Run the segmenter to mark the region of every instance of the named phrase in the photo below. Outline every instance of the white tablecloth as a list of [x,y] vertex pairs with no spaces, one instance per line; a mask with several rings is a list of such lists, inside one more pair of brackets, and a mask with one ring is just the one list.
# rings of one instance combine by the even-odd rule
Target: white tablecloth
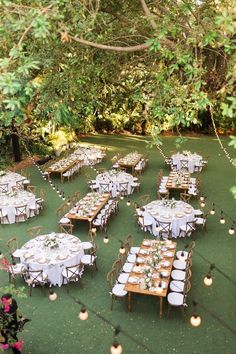
[[29,218],[29,207],[34,207],[36,202],[36,198],[34,194],[27,191],[22,190],[18,190],[14,196],[10,196],[10,195],[4,193],[0,194],[0,208],[4,211],[2,212],[7,212],[8,217],[10,224],[15,222],[15,207],[18,206],[26,205],[26,213]]
[[191,153],[184,155],[186,154],[180,153],[176,153],[178,154],[172,155],[172,158],[173,164],[177,166],[177,170],[179,170],[181,169],[181,165],[180,161],[183,160],[187,160],[188,162],[188,169],[190,173],[193,173],[194,171],[195,166],[199,166],[202,159],[202,156],[199,155],[195,153],[191,154]]
[[8,183],[8,189],[9,191],[14,187],[16,186],[16,183],[22,180],[26,180],[26,177],[14,172],[6,172],[6,174],[2,176],[0,176],[0,184],[4,184]]
[[162,200],[156,200],[144,206],[145,211],[143,213],[144,221],[145,223],[145,217],[147,221],[148,220],[152,221],[152,232],[155,237],[159,234],[156,229],[156,225],[158,221],[163,222],[171,222],[172,238],[178,238],[180,231],[180,226],[185,224],[189,221],[194,221],[194,210],[192,206],[182,201],[177,201],[173,208],[162,205],[166,202]]
[[79,264],[82,256],[84,255],[84,251],[80,239],[72,235],[68,234],[58,233],[54,234],[59,246],[56,248],[51,249],[44,244],[46,239],[47,239],[48,235],[41,235],[27,242],[21,249],[16,252],[15,256],[20,256],[21,263],[25,264],[29,269],[34,270],[42,270],[48,275],[48,279],[52,285],[56,285],[61,286],[63,281],[62,272],[67,266],[73,266]]
[[100,183],[101,184],[105,183],[103,184],[109,183],[109,190],[112,194],[112,198],[116,196],[118,191],[119,191],[119,184],[122,183],[127,183],[128,181],[128,187],[127,191],[128,195],[132,193],[132,188],[131,186],[134,181],[134,177],[130,174],[123,171],[107,171],[97,175],[96,180],[97,187],[99,188],[99,192],[102,192]]

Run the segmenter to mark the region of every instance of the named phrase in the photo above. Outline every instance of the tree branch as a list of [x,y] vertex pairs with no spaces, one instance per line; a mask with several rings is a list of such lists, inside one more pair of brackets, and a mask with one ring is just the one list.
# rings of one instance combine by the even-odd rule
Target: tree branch
[[156,30],[157,28],[157,27],[156,23],[152,17],[152,16],[146,3],[145,0],[140,0],[143,10],[153,29]]
[[138,51],[145,50],[149,48],[149,45],[145,43],[133,46],[116,46],[106,45],[94,42],[89,41],[81,38],[76,37],[78,36],[73,36],[67,35],[68,39],[73,40],[81,44],[92,47],[105,50],[121,52],[133,52]]

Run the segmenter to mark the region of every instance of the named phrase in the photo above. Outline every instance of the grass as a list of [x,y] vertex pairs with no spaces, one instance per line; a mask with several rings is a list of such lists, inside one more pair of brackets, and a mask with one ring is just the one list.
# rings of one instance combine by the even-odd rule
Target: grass
[[[154,353],[203,354],[235,354],[235,336],[227,326],[236,330],[236,310],[235,303],[236,289],[235,285],[215,269],[213,285],[209,288],[205,287],[202,280],[209,267],[209,262],[213,263],[228,276],[235,281],[235,256],[236,236],[228,236],[228,229],[231,225],[230,217],[235,219],[236,202],[228,189],[235,183],[235,170],[227,160],[214,137],[189,138],[181,148],[202,153],[205,156],[209,156],[208,168],[201,173],[201,192],[207,196],[207,209],[211,208],[212,202],[216,203],[216,215],[209,216],[206,233],[197,232],[194,237],[196,241],[196,251],[193,257],[193,268],[192,287],[188,297],[185,320],[182,319],[179,309],[173,309],[168,320],[166,318],[166,306],[164,302],[164,315],[162,320],[159,319],[159,302],[156,298],[133,296],[133,311],[128,314],[124,301],[115,301],[114,310],[110,311],[111,300],[106,281],[106,275],[117,255],[120,244],[118,239],[124,239],[127,234],[132,234],[136,245],[140,244],[145,234],[137,229],[134,216],[134,209],[127,206],[125,200],[121,201],[119,214],[112,218],[109,224],[107,233],[111,241],[106,246],[103,242],[101,233],[97,235],[99,272],[86,271],[83,278],[83,288],[76,284],[71,284],[55,289],[59,299],[55,302],[48,301],[48,288],[34,288],[32,298],[18,299],[20,310],[32,320],[21,335],[25,344],[23,352],[29,354],[73,353],[92,354],[104,354],[109,352],[113,337],[113,329],[90,312],[88,321],[80,321],[77,316],[81,308],[72,298],[78,298],[114,324],[120,324],[123,330],[150,348]],[[149,166],[141,178],[141,191],[132,195],[131,200],[136,201],[142,194],[150,194],[152,200],[156,200],[156,176],[161,167],[167,173],[162,157],[155,148],[147,149],[144,137],[133,136],[114,136],[98,135],[81,138],[82,142],[105,145],[108,149],[107,157],[101,166],[111,167],[111,156],[119,152],[123,154],[136,150],[149,154]],[[42,214],[29,220],[25,223],[0,226],[1,251],[6,253],[6,241],[15,234],[21,246],[29,239],[25,231],[30,227],[43,224],[45,232],[59,231],[55,211],[62,202],[46,182],[42,180],[36,168],[31,167],[27,169],[31,174],[31,183],[46,190],[46,207]],[[87,192],[85,173],[91,173],[90,168],[84,168],[81,174],[71,182],[65,182],[62,187],[68,196],[79,190],[82,196]],[[202,323],[199,328],[192,328],[189,323],[189,318],[192,312],[192,299],[197,299],[201,305],[207,308],[208,312],[199,307]],[[124,354],[147,353],[144,349],[121,333],[119,339],[123,346]],[[83,240],[87,240],[87,223],[77,223],[73,233]],[[163,142],[163,149],[167,155],[175,148],[173,137],[164,137]],[[1,271],[0,276],[1,286],[8,285],[8,275]],[[219,224],[220,208],[227,214],[225,225]],[[182,250],[185,241],[177,239],[177,248]],[[16,286],[24,285],[23,281],[19,279]],[[228,144],[228,138],[222,138],[224,145]],[[232,156],[236,153],[233,149],[229,150]],[[56,180],[59,186],[61,181]]]

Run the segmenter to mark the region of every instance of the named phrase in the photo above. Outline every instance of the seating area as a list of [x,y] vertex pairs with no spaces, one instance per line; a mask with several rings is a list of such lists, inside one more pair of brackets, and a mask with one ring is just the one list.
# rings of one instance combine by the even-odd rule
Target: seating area
[[[65,350],[76,352],[78,346],[73,341],[74,335],[69,335],[77,327],[80,334],[80,349],[91,347],[88,352],[95,352],[99,345],[103,352],[107,351],[107,343],[99,344],[102,338],[108,341],[107,330],[99,319],[90,312],[87,322],[78,320],[81,306],[72,300],[78,299],[113,323],[120,323],[121,327],[129,330],[131,334],[147,338],[150,348],[155,352],[157,347],[155,340],[157,327],[163,330],[162,338],[158,343],[158,350],[164,352],[170,331],[175,339],[168,342],[170,352],[177,348],[184,353],[191,352],[192,344],[188,337],[193,333],[199,344],[199,351],[204,352],[206,346],[210,352],[207,342],[202,343],[202,332],[206,330],[216,343],[220,332],[228,337],[228,331],[201,308],[200,304],[207,306],[210,311],[221,316],[225,322],[233,325],[233,316],[228,316],[228,307],[233,304],[233,285],[216,271],[212,271],[213,285],[207,288],[203,281],[204,277],[209,271],[210,261],[233,279],[232,258],[228,257],[234,246],[234,236],[227,236],[232,221],[227,216],[233,216],[233,203],[230,198],[226,201],[223,196],[230,189],[231,177],[227,177],[223,191],[221,181],[225,174],[222,170],[215,174],[213,161],[217,142],[205,140],[209,157],[208,168],[189,173],[190,182],[198,186],[197,196],[189,195],[190,187],[183,191],[167,189],[165,196],[165,189],[171,167],[153,150],[149,151],[148,168],[133,182],[141,185],[132,194],[126,195],[125,191],[114,198],[109,190],[107,200],[98,198],[98,189],[88,189],[87,180],[96,181],[97,174],[109,171],[112,156],[116,155],[117,160],[131,151],[129,147],[125,148],[125,138],[122,153],[119,139],[111,150],[116,137],[106,137],[106,143],[109,148],[98,172],[88,166],[82,168],[79,177],[71,179],[69,183],[57,183],[54,190],[48,180],[43,180],[34,165],[29,167],[30,181],[29,186],[36,186],[36,199],[43,201],[39,214],[32,203],[31,218],[26,209],[27,219],[24,214],[17,216],[17,222],[10,225],[0,207],[1,229],[1,251],[5,258],[0,259],[0,276],[3,286],[10,284],[18,289],[24,286],[27,297],[18,300],[26,316],[33,319],[31,325],[21,334],[26,344],[26,351],[34,353],[37,347],[41,345],[43,352],[59,352],[65,343]],[[156,251],[158,242],[165,249],[160,251],[164,258],[157,260],[162,266],[154,271],[154,283],[150,284],[151,289],[146,289],[143,281],[137,284],[137,279],[146,277],[145,273],[139,273],[140,269],[154,263],[150,261]],[[197,311],[201,316],[203,328],[195,329],[190,327],[189,320],[193,312],[192,302],[195,298],[200,302]],[[125,352],[143,352],[136,345],[120,337]],[[141,136],[137,141],[130,138],[136,151],[145,151],[145,144]],[[45,241],[55,237],[54,232],[62,248],[45,246]],[[86,214],[85,220],[70,217],[68,213],[78,209]],[[57,300],[51,303],[48,298],[51,289],[57,294]],[[169,152],[173,148],[174,139],[168,138],[166,142]],[[223,286],[228,304],[222,303],[221,292]],[[57,188],[63,191],[66,197],[65,201],[57,194]],[[55,339],[49,339],[48,333],[53,326]],[[220,224],[221,208],[224,212],[225,224]],[[60,335],[64,330],[66,324],[68,334],[63,340]],[[198,141],[192,139],[193,151],[197,151]],[[94,143],[98,137],[82,138]],[[98,214],[93,218],[91,211]],[[39,327],[41,332],[35,337]],[[214,349],[217,353],[217,346],[213,344]],[[176,249],[167,247],[176,245]],[[177,336],[181,330],[181,339]],[[204,202],[199,198],[205,196]],[[232,290],[228,294],[227,287]],[[40,311],[40,318],[36,315]]]

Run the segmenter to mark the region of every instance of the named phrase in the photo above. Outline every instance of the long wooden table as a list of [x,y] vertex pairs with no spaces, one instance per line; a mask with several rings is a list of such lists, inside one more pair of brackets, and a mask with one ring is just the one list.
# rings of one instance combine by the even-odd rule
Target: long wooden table
[[45,171],[48,172],[48,178],[49,180],[52,173],[60,174],[61,181],[63,184],[64,178],[63,173],[64,173],[72,168],[77,164],[83,161],[83,159],[74,159],[76,160],[72,161],[66,165],[62,167],[54,168],[53,166],[54,164],[47,168]]
[[[110,197],[110,193],[105,193],[101,194],[97,193],[88,193],[86,196],[81,199],[73,209],[73,213],[72,210],[67,214],[67,216],[71,221],[76,220],[84,220],[89,222],[89,228],[91,228],[91,225],[92,221],[108,201]],[[89,205],[88,210],[88,212],[83,213],[79,212],[84,208],[86,204]]]
[[182,173],[183,178],[180,179],[182,179],[181,183],[177,183],[176,180],[178,180],[179,176],[178,172],[172,171],[171,171],[168,177],[168,179],[166,184],[166,188],[169,190],[180,190],[186,191],[189,189],[190,183],[190,173],[186,172]]
[[132,172],[133,175],[134,173],[134,169],[137,164],[143,157],[143,155],[138,153],[129,153],[124,157],[118,160],[117,162],[120,167],[129,168],[131,168]]
[[[169,261],[169,266],[164,266],[162,265],[159,269],[155,270],[156,276],[155,281],[157,284],[161,281],[166,283],[166,288],[161,288],[161,292],[152,291],[148,289],[144,289],[140,287],[140,283],[136,284],[129,283],[129,278],[124,288],[128,293],[128,308],[131,312],[131,307],[132,294],[149,295],[159,297],[160,301],[160,318],[162,318],[163,308],[163,298],[167,297],[168,288],[170,280],[170,276],[175,254],[176,248],[176,242],[172,242],[168,245],[163,245],[163,247],[173,247],[161,253],[169,252],[173,256],[169,257],[163,255],[163,259],[161,260],[161,264],[165,261]],[[141,280],[143,277],[143,273],[137,272],[137,268],[145,266],[145,262],[147,262],[148,258],[152,257],[152,253],[146,254],[140,253],[139,250],[138,259],[141,258],[145,261],[143,263],[140,262],[138,267],[136,262],[133,267],[129,277],[136,277]],[[144,239],[141,245],[140,250],[145,250],[150,251],[155,243],[152,242],[163,242],[161,241],[156,241]],[[168,271],[168,276],[161,278],[160,273],[160,272],[164,271]],[[146,245],[149,243],[151,245]]]

